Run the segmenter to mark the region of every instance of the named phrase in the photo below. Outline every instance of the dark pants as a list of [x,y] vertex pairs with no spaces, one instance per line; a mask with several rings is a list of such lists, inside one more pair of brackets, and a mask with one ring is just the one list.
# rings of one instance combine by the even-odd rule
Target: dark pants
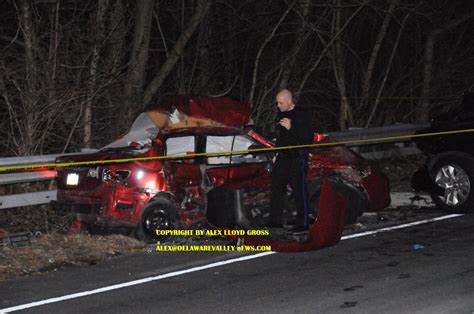
[[280,155],[277,158],[273,168],[272,175],[270,214],[270,223],[275,224],[279,224],[283,223],[283,213],[284,199],[286,195],[286,189],[288,182],[293,190],[297,209],[296,225],[301,226],[308,226],[308,216],[309,208],[308,195],[306,186],[307,158],[301,157],[291,157]]

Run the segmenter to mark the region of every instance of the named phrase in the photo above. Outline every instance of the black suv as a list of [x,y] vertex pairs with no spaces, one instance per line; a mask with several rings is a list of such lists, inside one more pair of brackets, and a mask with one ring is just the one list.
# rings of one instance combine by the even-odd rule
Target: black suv
[[[444,211],[459,213],[474,208],[474,133],[469,131],[464,133],[448,134],[424,137],[419,137],[415,139],[418,148],[428,156],[427,164],[415,173],[412,180],[412,185],[415,191],[425,191],[430,193],[435,204]],[[468,93],[463,96],[461,104],[454,107],[446,113],[437,116],[432,119],[430,127],[416,132],[419,134],[474,129],[474,93]]]

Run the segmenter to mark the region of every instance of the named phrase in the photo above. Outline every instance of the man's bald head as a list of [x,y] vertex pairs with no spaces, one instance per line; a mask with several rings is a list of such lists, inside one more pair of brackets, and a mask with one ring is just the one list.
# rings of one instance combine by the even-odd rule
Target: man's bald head
[[284,89],[279,92],[276,97],[277,105],[278,109],[283,112],[285,111],[289,111],[293,109],[295,105],[293,101],[293,97],[291,92],[287,89]]
[[277,95],[277,98],[280,97],[283,99],[287,100],[288,101],[292,101],[293,99],[292,93],[287,89],[285,89],[281,90]]

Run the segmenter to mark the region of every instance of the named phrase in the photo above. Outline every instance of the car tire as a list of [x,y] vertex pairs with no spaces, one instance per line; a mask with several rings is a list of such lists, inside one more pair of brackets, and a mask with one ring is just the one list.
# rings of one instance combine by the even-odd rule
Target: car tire
[[463,213],[474,206],[474,195],[473,191],[474,185],[474,158],[470,158],[465,156],[449,156],[438,161],[431,169],[430,174],[433,180],[441,187],[445,190],[445,194],[441,195],[431,194],[432,199],[438,208],[451,213]]
[[151,202],[143,209],[138,229],[138,237],[142,240],[148,243],[155,243],[169,238],[169,236],[157,235],[155,231],[159,229],[164,230],[170,230],[179,229],[179,220],[177,210],[170,200],[166,199],[156,199]]

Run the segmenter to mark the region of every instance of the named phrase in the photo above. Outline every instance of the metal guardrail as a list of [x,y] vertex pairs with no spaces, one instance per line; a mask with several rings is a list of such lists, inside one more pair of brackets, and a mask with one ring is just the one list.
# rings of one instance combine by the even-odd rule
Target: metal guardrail
[[44,164],[49,163],[53,163],[57,157],[62,156],[72,155],[85,154],[93,153],[99,151],[96,149],[84,149],[80,152],[74,153],[54,154],[34,156],[10,157],[0,158],[0,167],[14,166],[19,165]]
[[56,200],[57,190],[51,190],[47,191],[43,191],[26,193],[0,196],[0,209],[5,209],[26,206],[46,204],[52,201],[52,200]]
[[[47,191],[33,192],[9,195],[0,195],[0,210],[18,207],[36,205],[46,204],[54,200],[56,200],[57,190],[49,190]],[[57,176],[56,171],[50,170],[44,170],[38,171],[12,173],[4,173],[0,174],[0,185],[6,185],[22,183],[37,182],[48,180],[52,180]],[[98,151],[95,149],[88,149],[76,153],[54,154],[35,156],[14,157],[0,158],[0,167],[49,163],[54,163],[55,159],[60,156],[69,155],[85,154]]]
[[[389,158],[393,156],[404,156],[420,154],[421,152],[411,140],[410,138],[384,140],[379,142],[375,141],[374,142],[357,144],[355,141],[371,140],[372,139],[413,135],[419,130],[429,127],[430,124],[426,123],[427,124],[398,124],[390,126],[371,128],[367,129],[361,128],[338,132],[329,132],[327,133],[333,141],[354,141],[353,143],[346,145],[367,159],[378,159]],[[382,144],[392,144],[391,148],[378,149],[376,148]],[[370,151],[361,151],[360,147],[371,147]]]
[[23,183],[39,181],[55,179],[56,175],[56,171],[42,171],[40,172],[34,172],[14,173],[0,174],[0,185],[6,185],[10,184]]
[[[333,140],[338,141],[350,141],[363,140],[374,139],[384,137],[394,137],[414,134],[417,131],[429,127],[430,124],[394,124],[396,125],[365,129],[363,128],[351,129],[347,131],[335,132],[329,132],[327,133]],[[396,143],[410,141],[410,139],[406,138],[404,139],[400,139],[386,140],[381,142],[377,142],[358,144],[357,143],[346,145],[349,146],[358,146],[375,145],[383,143]]]
[[[393,137],[413,134],[417,131],[429,125],[399,124],[391,126],[381,127],[366,129],[355,129],[339,132],[327,132],[331,139],[335,141],[349,141],[373,139],[384,137]],[[376,150],[369,152],[359,152],[359,154],[368,159],[377,159],[386,158],[395,155],[411,155],[421,153],[415,146],[406,146],[406,142],[411,140],[407,138],[397,140],[395,139],[386,141],[359,144],[355,143],[347,145],[357,152],[360,146],[373,146],[388,143],[394,144],[391,148],[378,151]],[[56,199],[56,190],[17,194],[0,196],[0,210],[10,208],[25,206],[44,204]],[[56,171],[42,171],[40,172],[28,172],[0,174],[0,185],[4,185],[49,180],[55,179],[56,175]],[[43,163],[53,163],[58,156],[71,155],[90,153],[97,150],[88,150],[80,153],[68,154],[57,154],[34,156],[0,158],[0,167],[19,165],[25,165]]]

